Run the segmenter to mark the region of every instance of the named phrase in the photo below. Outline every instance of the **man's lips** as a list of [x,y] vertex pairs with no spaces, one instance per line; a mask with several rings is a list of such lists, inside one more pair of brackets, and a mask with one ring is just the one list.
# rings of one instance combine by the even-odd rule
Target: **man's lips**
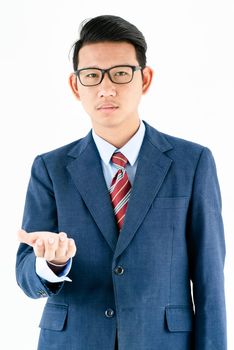
[[98,111],[99,110],[111,110],[116,109],[119,107],[115,104],[111,103],[104,103],[100,104],[96,107]]

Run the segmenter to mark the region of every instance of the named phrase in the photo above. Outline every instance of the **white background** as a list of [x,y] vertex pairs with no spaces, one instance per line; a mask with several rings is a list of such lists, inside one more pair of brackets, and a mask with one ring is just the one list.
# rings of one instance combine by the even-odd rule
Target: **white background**
[[88,132],[91,126],[89,119],[71,93],[68,84],[68,76],[73,67],[68,58],[69,49],[76,39],[80,22],[86,18],[102,14],[120,15],[136,25],[144,34],[148,43],[148,63],[155,71],[154,82],[147,96],[143,97],[140,109],[142,118],[161,131],[197,142],[209,147],[213,152],[216,162],[223,200],[223,215],[226,233],[227,255],[225,267],[229,349],[234,349],[234,335],[231,327],[234,311],[234,285],[232,269],[233,260],[233,217],[234,213],[233,196],[233,161],[234,73],[234,6],[232,0],[167,0],[150,2],[144,1],[107,1],[39,0],[0,1],[0,95],[1,185],[1,286],[0,290],[1,306],[1,329],[0,348],[6,350],[10,349],[29,350],[36,349],[39,321],[45,300],[32,300],[25,296],[16,284],[14,268],[17,246],[16,233],[21,224],[26,189],[29,178],[32,161],[36,155],[63,145],[83,136]]

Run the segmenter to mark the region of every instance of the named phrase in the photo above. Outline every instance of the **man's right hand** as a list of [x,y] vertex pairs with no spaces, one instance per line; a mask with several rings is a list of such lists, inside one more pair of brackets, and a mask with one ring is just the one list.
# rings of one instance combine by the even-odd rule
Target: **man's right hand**
[[66,233],[62,232],[58,234],[52,232],[46,231],[40,231],[28,233],[22,229],[18,231],[18,238],[21,243],[27,244],[33,247],[35,255],[38,257],[44,257],[47,261],[57,265],[61,265],[65,264],[71,258],[75,256],[76,252],[76,246],[74,240],[70,238],[68,238]]

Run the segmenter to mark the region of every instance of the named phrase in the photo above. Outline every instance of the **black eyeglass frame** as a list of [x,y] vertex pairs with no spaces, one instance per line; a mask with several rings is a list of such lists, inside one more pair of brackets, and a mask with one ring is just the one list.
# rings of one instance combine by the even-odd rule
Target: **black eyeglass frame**
[[[133,80],[134,72],[144,69],[140,66],[128,65],[115,65],[117,66],[113,66],[107,69],[101,69],[96,67],[92,67],[82,68],[75,71],[74,70],[74,74],[78,77],[81,84],[86,87],[90,87],[99,85],[103,81],[105,73],[107,73],[110,80],[115,84],[127,84],[131,82]],[[132,75],[131,80],[127,81],[129,82],[118,83],[112,80],[111,76],[109,71],[114,68],[118,68],[119,67],[128,67],[132,69]],[[80,78],[80,72],[85,70],[89,70],[90,69],[94,69],[100,71],[102,75],[99,83],[90,85],[83,84]]]

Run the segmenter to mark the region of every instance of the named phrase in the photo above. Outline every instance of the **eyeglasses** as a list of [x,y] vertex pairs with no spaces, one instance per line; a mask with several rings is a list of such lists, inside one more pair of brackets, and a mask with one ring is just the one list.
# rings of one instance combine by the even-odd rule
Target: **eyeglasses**
[[107,73],[109,78],[113,83],[120,84],[126,84],[131,82],[133,78],[134,72],[142,69],[142,67],[140,66],[124,65],[116,65],[118,66],[114,66],[107,69],[91,68],[84,68],[76,70],[74,73],[79,79],[80,83],[84,86],[95,86],[101,83],[104,77],[105,73]]

